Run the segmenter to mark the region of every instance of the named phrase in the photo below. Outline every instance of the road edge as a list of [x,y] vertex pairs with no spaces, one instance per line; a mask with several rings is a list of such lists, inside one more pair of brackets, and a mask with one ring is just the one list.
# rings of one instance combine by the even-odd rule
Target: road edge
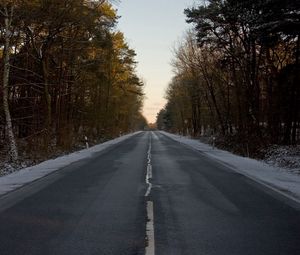
[[295,194],[294,196],[287,192],[282,191],[282,189],[274,184],[275,185],[272,185],[246,173],[238,170],[236,167],[229,164],[221,160],[210,155],[204,151],[202,151],[193,147],[192,145],[186,144],[175,139],[171,136],[169,136],[161,132],[159,133],[170,139],[198,153],[202,153],[200,154],[205,156],[216,161],[223,166],[235,172],[240,174],[257,183],[267,188],[281,196],[285,198],[285,199],[289,199],[291,203],[287,203],[291,206],[297,209],[298,210],[300,210],[300,198],[298,198]]
[[[40,180],[58,172],[70,166],[71,165],[90,158],[97,153],[104,153],[109,150],[131,138],[139,134],[143,133],[143,131],[139,131],[119,137],[109,140],[101,144],[96,145],[87,149],[76,151],[69,154],[57,157],[57,158],[44,161],[36,165],[24,168],[10,174],[0,177],[0,185],[4,183],[6,178],[12,184],[6,184],[11,186],[10,190],[4,191],[0,191],[0,201],[6,197],[10,194],[32,184]],[[81,153],[88,152],[86,151],[90,151],[88,155],[78,158],[74,158],[74,160],[68,162],[60,166],[58,162],[56,168],[54,165],[53,169],[44,172],[40,169],[34,169],[48,162],[53,162],[60,159]],[[14,178],[23,177],[26,173],[30,174],[33,171],[39,171],[40,175],[34,176],[30,179],[21,183],[14,182]],[[97,150],[92,151],[99,145],[101,147]]]

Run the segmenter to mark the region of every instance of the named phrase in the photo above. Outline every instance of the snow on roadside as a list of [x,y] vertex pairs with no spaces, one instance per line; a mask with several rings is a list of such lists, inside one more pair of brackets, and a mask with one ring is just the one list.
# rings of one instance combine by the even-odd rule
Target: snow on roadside
[[300,175],[295,174],[287,172],[287,170],[279,167],[274,167],[260,161],[236,155],[224,150],[217,149],[207,144],[201,143],[200,141],[172,134],[162,131],[159,132],[164,135],[165,135],[174,140],[200,151],[208,156],[226,164],[235,170],[247,176],[260,182],[264,183],[281,192],[289,196],[294,198],[300,203]]
[[25,168],[7,175],[0,177],[0,196],[5,194],[33,181],[43,177],[66,166],[83,159],[91,157],[95,153],[102,151],[107,148],[115,144],[117,144],[141,132],[136,132],[134,133],[125,135],[92,147],[88,149],[86,149],[53,159],[45,161],[37,165]]
[[287,169],[289,172],[300,175],[300,145],[290,146],[277,145],[273,145],[271,146],[270,146],[264,150],[265,155],[263,159],[263,161],[270,165],[277,167],[281,167]]

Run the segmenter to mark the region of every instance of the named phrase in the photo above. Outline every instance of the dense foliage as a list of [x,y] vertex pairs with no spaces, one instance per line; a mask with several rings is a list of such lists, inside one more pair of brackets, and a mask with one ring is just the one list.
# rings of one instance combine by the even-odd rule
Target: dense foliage
[[209,0],[203,5],[185,10],[188,22],[194,24],[194,29],[187,33],[184,39],[176,49],[173,63],[175,75],[168,88],[166,95],[168,101],[166,107],[158,115],[157,123],[159,127],[176,132],[188,132],[195,136],[206,134],[214,134],[234,142],[243,144],[254,151],[259,144],[279,143],[286,144],[295,144],[300,141],[300,65],[299,61],[300,19],[300,2],[291,0],[284,1],[276,0],[248,0],[242,1],[224,0]]
[[122,33],[116,30],[117,14],[110,4],[105,1],[79,0],[31,0],[9,1],[0,1],[0,49],[1,71],[0,94],[2,103],[0,107],[0,144],[2,152],[10,152],[11,159],[16,161],[20,153],[25,154],[43,153],[47,155],[58,148],[65,150],[71,149],[75,144],[82,143],[85,136],[91,141],[112,137],[126,132],[144,127],[146,121],[140,112],[143,101],[143,83],[135,73],[135,53],[127,44]]

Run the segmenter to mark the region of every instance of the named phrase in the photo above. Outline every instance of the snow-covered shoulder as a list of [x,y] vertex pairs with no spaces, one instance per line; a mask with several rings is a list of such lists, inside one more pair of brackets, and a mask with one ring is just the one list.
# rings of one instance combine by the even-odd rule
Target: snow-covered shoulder
[[141,132],[136,132],[134,133],[128,134],[95,146],[66,155],[53,159],[45,161],[37,165],[25,168],[7,175],[0,177],[0,196],[21,187],[22,186],[45,176],[51,173],[80,160],[91,157],[94,153],[102,151],[107,148],[115,144],[117,144]]
[[214,148],[207,144],[201,143],[200,141],[172,134],[163,131],[159,131],[163,134],[181,143],[189,146],[195,149],[204,153],[209,157],[216,159],[220,162],[223,162],[234,170],[239,172],[249,177],[262,183],[266,184],[279,192],[288,196],[298,202],[300,202],[300,175],[294,174],[289,172],[285,169],[271,166],[263,162],[253,159],[236,155],[226,151]]

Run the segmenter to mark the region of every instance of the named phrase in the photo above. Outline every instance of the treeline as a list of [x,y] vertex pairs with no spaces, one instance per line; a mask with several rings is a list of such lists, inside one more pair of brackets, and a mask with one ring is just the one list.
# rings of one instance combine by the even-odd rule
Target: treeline
[[127,44],[122,33],[116,30],[118,16],[112,6],[106,1],[78,0],[14,0],[0,0],[0,55],[1,65],[0,74],[1,78],[0,87],[1,104],[0,109],[0,150],[5,153],[9,153],[11,160],[17,161],[20,154],[38,154],[43,153],[47,156],[57,149],[70,150],[75,145],[83,142],[85,135],[90,142],[112,137],[127,132],[138,129],[146,125],[146,121],[141,114],[141,109],[143,101],[143,83],[136,73],[135,52]]
[[251,151],[255,151],[258,146],[272,143],[281,144],[295,144],[300,142],[300,70],[299,66],[300,34],[300,2],[291,0],[284,1],[278,0],[248,0],[242,1],[222,0],[208,0],[206,4],[184,10],[188,22],[194,24],[194,29],[187,33],[185,37],[175,50],[173,65],[175,74],[166,92],[167,104],[158,114],[157,123],[159,128],[166,129],[174,132],[189,133],[194,136],[213,134],[228,143],[239,143]]

